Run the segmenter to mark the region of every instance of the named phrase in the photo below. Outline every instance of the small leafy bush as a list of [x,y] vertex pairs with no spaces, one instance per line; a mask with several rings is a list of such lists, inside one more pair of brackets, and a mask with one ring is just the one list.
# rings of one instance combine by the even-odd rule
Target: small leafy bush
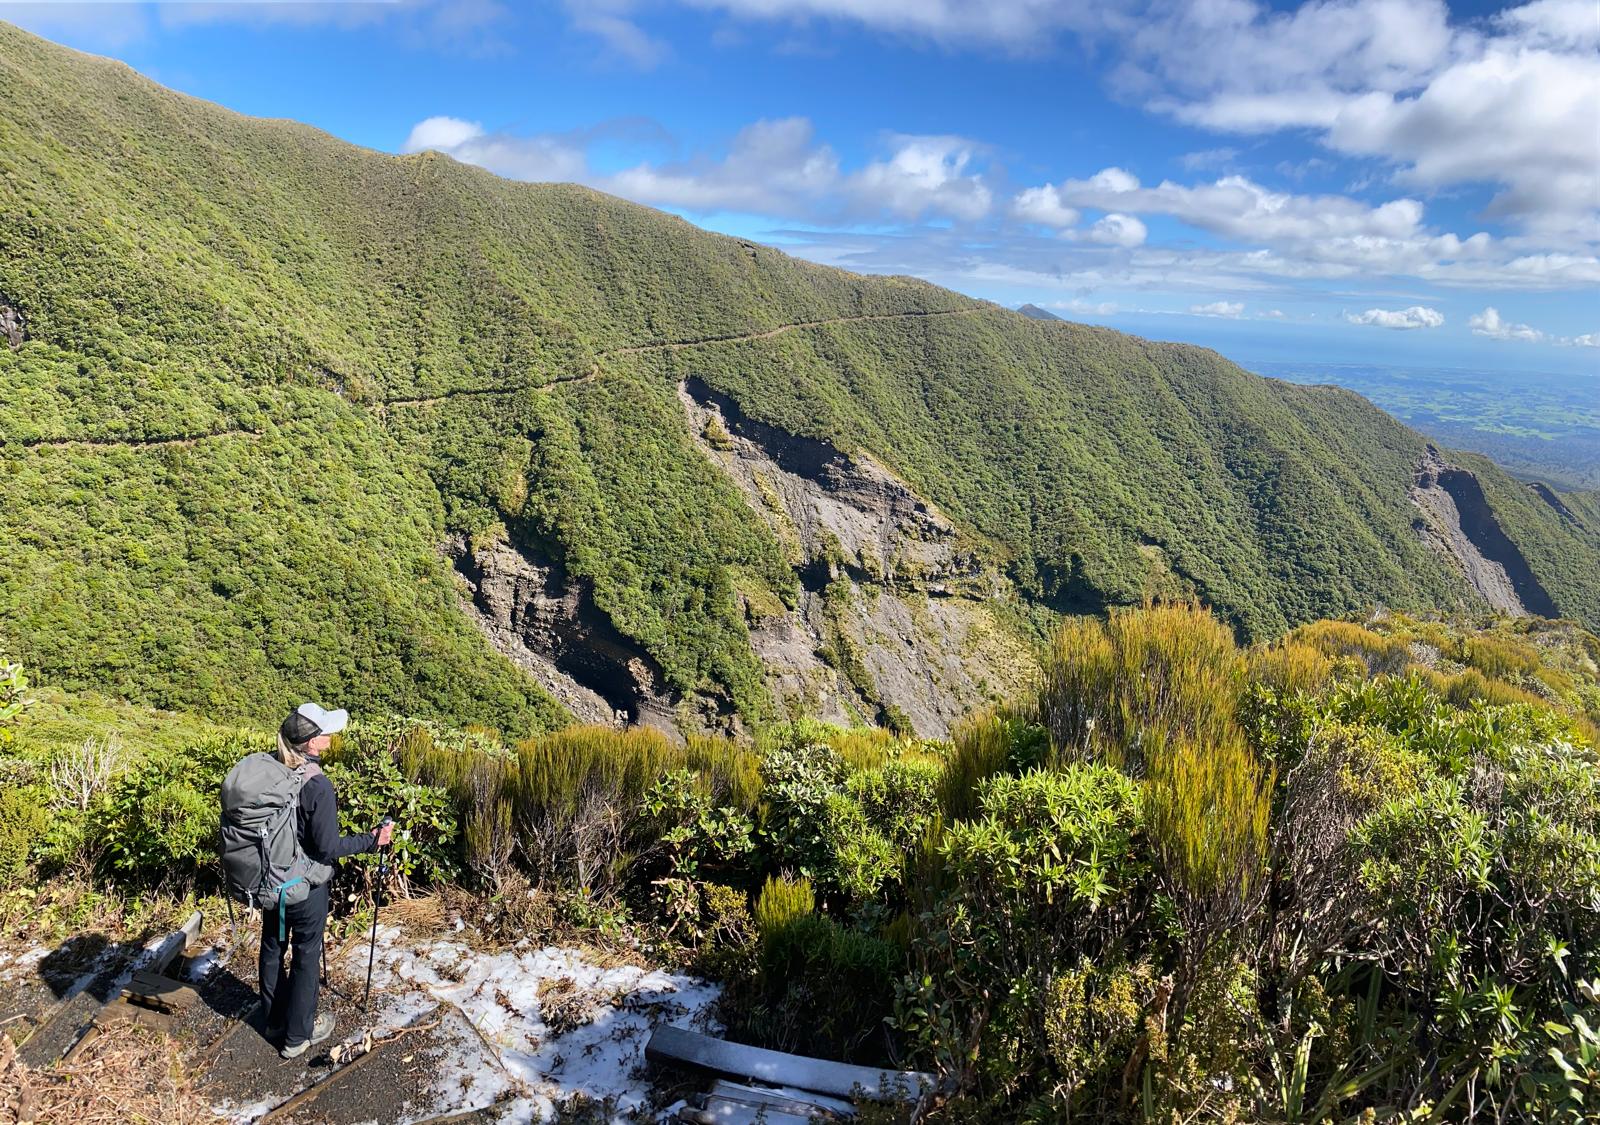
[[0,748],[4,747],[14,739],[13,728],[32,701],[27,697],[28,679],[20,662],[11,662],[0,651]]
[[116,779],[90,813],[89,842],[98,852],[101,865],[120,877],[149,885],[192,882],[213,864],[220,813],[220,789],[223,778],[239,758],[261,747],[251,740],[240,738],[209,742],[178,753],[149,757]]
[[843,904],[867,902],[876,898],[886,883],[899,878],[904,858],[885,835],[870,823],[859,801],[847,792],[851,772],[837,753],[824,743],[793,750],[781,749],[770,753],[761,765],[767,811],[763,833],[777,867],[800,874],[813,881],[819,890]]
[[1002,711],[987,711],[967,720],[955,732],[952,752],[943,768],[939,782],[938,803],[946,821],[953,821],[971,816],[977,809],[979,784],[985,779],[998,773],[1016,774],[1045,765],[1051,756],[1049,734],[1043,726]]
[[341,831],[348,835],[373,831],[386,815],[396,820],[392,850],[392,872],[402,894],[409,894],[413,884],[431,885],[452,879],[458,870],[457,838],[459,831],[452,800],[445,789],[408,780],[391,754],[378,751],[365,753],[342,753],[337,760],[324,761],[324,769],[338,794]]
[[764,940],[770,935],[775,935],[796,919],[812,914],[816,908],[816,899],[810,880],[803,878],[769,877],[762,888],[756,902],[754,920],[757,930]]
[[879,1057],[885,1020],[892,1007],[895,980],[903,966],[903,956],[894,945],[877,937],[844,927],[826,914],[797,914],[783,924],[761,931],[759,989],[762,999],[755,1022],[765,1043],[791,1049],[802,1043],[831,1057]]
[[965,1079],[964,1085],[994,1092],[1011,1088],[1026,1075],[1043,1073],[1050,1049],[1046,1025],[1051,982],[1065,966],[1100,957],[1108,946],[1129,940],[1149,906],[1151,860],[1144,837],[1140,787],[1121,772],[1104,766],[1087,765],[988,778],[979,788],[980,816],[948,827],[941,846],[944,885],[922,926],[924,937],[913,949],[913,971],[900,986],[896,1024],[926,1055]]
[[8,889],[19,883],[28,870],[30,856],[38,839],[46,833],[51,816],[32,788],[17,787],[0,790],[0,889]]

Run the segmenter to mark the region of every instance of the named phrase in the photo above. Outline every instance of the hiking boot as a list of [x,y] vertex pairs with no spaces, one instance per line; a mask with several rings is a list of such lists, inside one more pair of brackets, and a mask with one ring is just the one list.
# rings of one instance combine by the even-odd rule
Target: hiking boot
[[327,1012],[320,1012],[315,1018],[310,1040],[294,1044],[285,1044],[280,1051],[280,1056],[285,1059],[296,1059],[307,1051],[310,1046],[327,1040],[333,1032],[335,1023],[333,1015]]

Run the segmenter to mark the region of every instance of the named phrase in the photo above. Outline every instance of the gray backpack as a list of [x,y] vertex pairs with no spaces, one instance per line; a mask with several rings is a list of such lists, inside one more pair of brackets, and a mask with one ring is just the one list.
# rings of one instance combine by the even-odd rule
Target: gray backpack
[[278,909],[280,941],[285,933],[285,907],[303,902],[313,888],[326,882],[332,875],[332,867],[311,861],[301,848],[297,817],[299,794],[307,781],[321,771],[310,761],[291,771],[273,754],[258,751],[239,761],[228,774],[221,788],[220,852],[226,892],[231,899],[265,910]]

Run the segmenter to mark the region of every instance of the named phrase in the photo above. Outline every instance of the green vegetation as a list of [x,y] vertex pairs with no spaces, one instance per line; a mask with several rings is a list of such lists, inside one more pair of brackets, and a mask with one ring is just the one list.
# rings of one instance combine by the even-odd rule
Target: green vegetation
[[[23,317],[22,346],[0,348],[0,536],[11,548],[0,584],[0,639],[53,684],[224,720],[263,719],[307,695],[529,736],[561,726],[565,716],[466,621],[442,541],[500,537],[591,589],[595,606],[660,669],[670,691],[757,724],[773,714],[740,604],[793,605],[796,561],[696,446],[674,386],[696,375],[760,420],[875,456],[947,513],[1019,585],[1025,618],[1137,602],[1149,593],[1197,594],[1242,636],[1267,637],[1314,618],[1373,607],[1446,610],[1473,603],[1458,573],[1417,539],[1407,495],[1422,440],[1351,393],[1259,380],[1212,353],[1059,322],[1036,322],[906,278],[863,278],[803,263],[580,188],[512,183],[433,154],[396,158],[354,148],[301,125],[250,120],[158,88],[120,65],[75,54],[0,27],[0,302]],[[1600,525],[1592,500],[1572,498],[1573,520],[1486,463],[1472,462],[1499,520],[1564,615],[1600,623]],[[836,647],[838,662],[873,700],[860,656]]]
[[[902,1059],[950,1075],[954,1092],[932,1122],[1116,1120],[1584,1120],[1600,1084],[1600,759],[1593,722],[1600,695],[1600,638],[1570,623],[1511,618],[1453,622],[1402,615],[1310,623],[1278,641],[1241,649],[1218,619],[1194,605],[1168,603],[1065,623],[1034,693],[969,721],[950,746],[807,722],[768,726],[754,744],[705,737],[677,747],[655,731],[571,728],[507,744],[493,732],[404,719],[354,725],[327,755],[349,831],[367,829],[380,810],[401,809],[399,893],[439,890],[493,934],[622,934],[726,983],[725,1021],[736,1039],[859,1060]],[[95,877],[99,895],[205,892],[215,879],[205,860],[221,772],[264,739],[246,733],[106,757],[103,744],[42,741],[26,719],[0,760],[8,784],[0,798],[0,914],[25,901],[48,917],[71,906],[23,887],[67,872]]]

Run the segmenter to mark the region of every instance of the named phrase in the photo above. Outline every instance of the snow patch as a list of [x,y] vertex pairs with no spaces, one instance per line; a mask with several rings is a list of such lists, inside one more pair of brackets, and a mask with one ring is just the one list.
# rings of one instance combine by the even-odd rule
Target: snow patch
[[52,952],[48,947],[38,947],[16,955],[0,952],[0,980],[13,980],[18,978],[19,974],[31,974],[32,970]]
[[486,1106],[511,1093],[505,1122],[549,1121],[559,1103],[579,1094],[614,1106],[614,1121],[649,1120],[651,1087],[645,1072],[644,1045],[653,1027],[666,1024],[716,1031],[711,1012],[721,986],[691,977],[635,965],[599,966],[582,950],[555,946],[484,953],[454,940],[408,943],[395,927],[380,928],[372,986],[384,997],[379,1026],[399,1026],[411,1022],[441,1002],[455,1007],[468,1023],[440,1061],[435,1087],[442,1105],[457,1111]]

